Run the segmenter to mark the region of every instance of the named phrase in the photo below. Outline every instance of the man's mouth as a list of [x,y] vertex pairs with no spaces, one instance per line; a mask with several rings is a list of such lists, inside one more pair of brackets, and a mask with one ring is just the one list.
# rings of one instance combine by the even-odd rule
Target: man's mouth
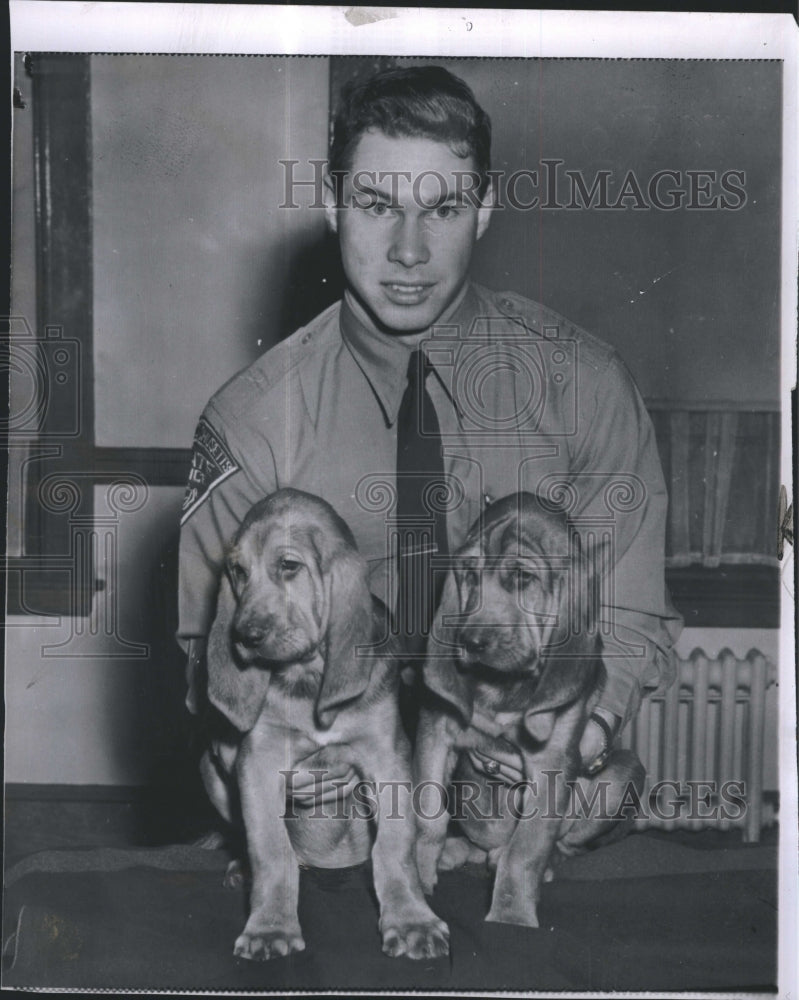
[[415,305],[425,300],[433,288],[435,283],[420,282],[416,283],[406,282],[381,282],[387,297],[396,304]]

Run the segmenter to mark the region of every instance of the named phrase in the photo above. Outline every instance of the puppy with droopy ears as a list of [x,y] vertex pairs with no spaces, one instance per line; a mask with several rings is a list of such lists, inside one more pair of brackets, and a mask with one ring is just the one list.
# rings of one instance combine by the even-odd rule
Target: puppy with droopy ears
[[[432,892],[438,867],[456,867],[459,862],[484,858],[497,868],[489,920],[538,927],[538,895],[554,846],[571,854],[618,825],[613,813],[630,782],[640,791],[645,772],[632,752],[614,749],[596,780],[605,782],[602,814],[576,818],[567,815],[571,784],[580,783],[586,802],[594,802],[595,783],[583,775],[579,744],[587,720],[600,695],[605,676],[600,635],[596,625],[597,579],[566,516],[548,509],[534,493],[516,493],[497,501],[475,522],[453,560],[430,637],[423,673],[427,697],[420,713],[414,757],[414,780],[445,786],[456,780],[476,791],[459,821],[468,841],[446,841],[450,816],[423,803],[418,815],[417,861],[424,890]],[[510,785],[499,778],[500,762],[511,758],[524,781]],[[475,751],[493,767],[478,769],[473,760]]]
[[[216,616],[208,639],[208,699],[234,727],[234,736],[221,742],[204,760],[202,770],[209,796],[225,818],[233,821],[238,797],[247,841],[252,880],[249,918],[233,949],[237,956],[265,960],[305,948],[297,913],[299,864],[329,868],[349,866],[372,858],[384,952],[419,959],[448,953],[448,929],[424,901],[414,860],[414,821],[410,806],[391,812],[391,787],[403,782],[410,788],[410,750],[398,713],[398,667],[389,657],[368,654],[385,632],[385,608],[369,592],[366,566],[345,523],[324,500],[298,490],[282,489],[256,504],[246,516],[230,548],[220,586]],[[351,810],[321,819],[305,809],[287,820],[284,772],[301,762],[307,768],[346,762],[364,779],[375,783],[377,807],[376,835],[372,838],[369,819]]]

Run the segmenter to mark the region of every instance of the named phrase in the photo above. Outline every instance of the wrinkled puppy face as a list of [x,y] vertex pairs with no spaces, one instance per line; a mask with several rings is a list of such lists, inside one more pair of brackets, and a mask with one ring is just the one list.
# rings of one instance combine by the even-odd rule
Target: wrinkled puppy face
[[247,525],[228,556],[226,568],[238,604],[232,625],[232,635],[237,653],[242,661],[282,664],[309,660],[317,653],[324,631],[324,596],[317,552],[311,528],[284,512]]
[[501,672],[517,674],[536,673],[543,650],[560,624],[561,606],[567,584],[569,539],[565,526],[561,520],[540,515],[523,514],[493,522],[489,519],[481,533],[464,547],[458,555],[454,573],[458,589],[461,613],[456,642],[464,649],[464,665],[481,665]]

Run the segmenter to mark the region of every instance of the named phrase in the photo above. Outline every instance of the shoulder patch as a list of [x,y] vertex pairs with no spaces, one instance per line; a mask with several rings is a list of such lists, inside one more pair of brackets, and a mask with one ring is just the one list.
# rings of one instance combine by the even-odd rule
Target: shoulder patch
[[208,497],[215,487],[240,469],[234,461],[227,448],[206,418],[201,417],[196,430],[193,445],[191,466],[182,508],[181,526]]

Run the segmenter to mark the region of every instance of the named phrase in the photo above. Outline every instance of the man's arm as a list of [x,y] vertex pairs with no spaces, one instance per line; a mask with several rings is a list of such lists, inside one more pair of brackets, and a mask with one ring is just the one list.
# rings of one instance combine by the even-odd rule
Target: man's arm
[[223,417],[211,402],[200,419],[195,436],[190,474],[184,501],[180,535],[178,608],[179,620],[177,639],[187,654],[186,676],[188,688],[186,704],[196,714],[201,706],[195,681],[204,660],[206,638],[215,614],[218,585],[226,549],[244,517],[254,503],[275,490],[277,483],[273,458],[267,442],[248,434],[246,426]]
[[[606,564],[610,569],[603,581],[600,614],[607,682],[596,711],[615,733],[638,712],[643,687],[654,682],[666,687],[672,680],[671,650],[683,624],[672,606],[665,586],[665,542],[667,495],[652,424],[632,377],[619,359],[614,355],[605,369],[580,392],[582,439],[574,458],[573,471],[579,498],[576,515],[581,518],[612,518],[613,542]],[[592,723],[586,730],[584,760],[603,747],[606,733],[601,723]]]

